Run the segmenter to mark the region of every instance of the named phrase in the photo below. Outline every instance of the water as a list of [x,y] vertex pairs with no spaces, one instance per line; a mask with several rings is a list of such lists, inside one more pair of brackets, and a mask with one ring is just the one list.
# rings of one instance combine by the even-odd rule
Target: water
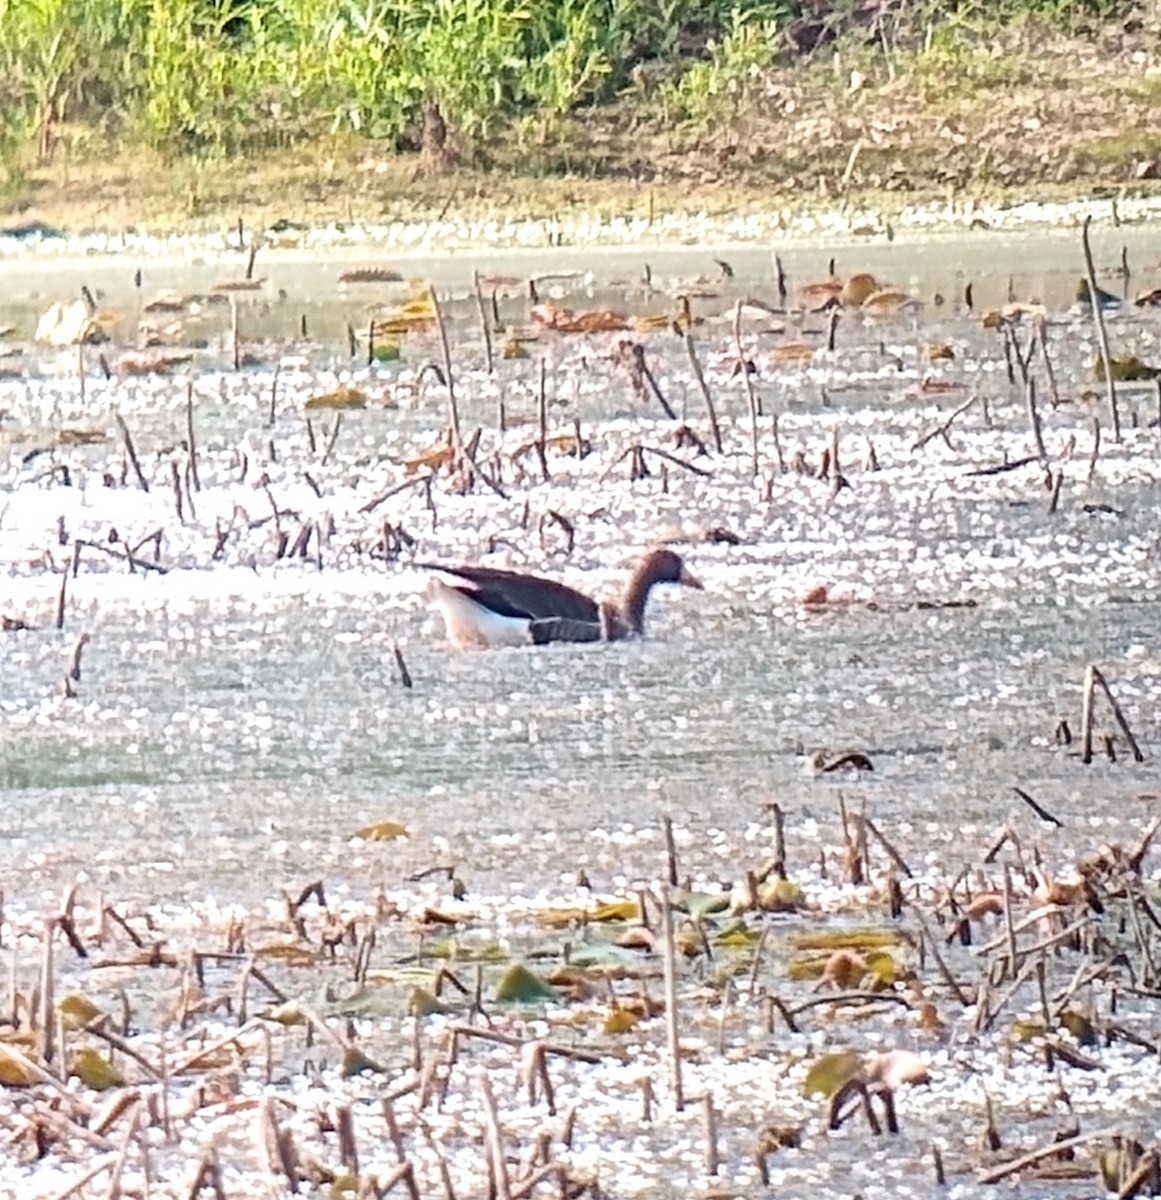
[[[449,904],[448,867],[506,933],[527,938],[512,913],[575,895],[579,879],[612,894],[654,882],[663,868],[662,815],[675,822],[681,871],[699,886],[731,886],[770,855],[772,804],[786,812],[790,870],[836,906],[840,803],[869,812],[927,885],[975,865],[1007,822],[1058,871],[1108,841],[1133,842],[1156,810],[1161,657],[1156,650],[1161,452],[1151,388],[1123,389],[1123,442],[1113,443],[1102,399],[1088,398],[1094,340],[1087,315],[1068,309],[1078,268],[1074,239],[1027,238],[1001,263],[989,241],[843,249],[840,265],[878,271],[926,303],[892,318],[842,317],[835,357],[785,363],[771,349],[825,327],[820,315],[748,319],[743,331],[762,400],[756,478],[751,474],[751,423],[734,366],[732,306],[741,295],[772,295],[767,256],[723,249],[737,273],[695,302],[697,346],[725,426],[726,454],[694,458],[610,358],[618,337],[641,339],[663,392],[709,438],[683,342],[666,333],[539,337],[528,360],[502,361],[486,375],[467,259],[423,264],[445,287],[464,430],[482,427],[480,461],[501,460],[503,497],[481,486],[462,496],[446,476],[368,503],[408,478],[400,461],[431,446],[446,418],[445,391],[423,366],[441,355],[432,333],[407,335],[401,362],[367,369],[347,354],[345,325],[363,326],[368,295],[393,304],[408,287],[337,291],[335,264],[272,260],[267,299],[241,305],[240,325],[257,367],[230,372],[229,318],[214,310],[192,368],[172,379],[102,379],[89,349],[82,397],[75,352],[33,349],[27,334],[45,300],[70,293],[59,269],[19,267],[0,319],[17,327],[22,377],[0,382],[0,614],[31,626],[0,634],[0,863],[9,914],[47,912],[69,885],[154,914],[263,909],[319,877],[339,900],[368,904],[379,886],[402,905]],[[452,653],[425,604],[423,561],[487,561],[560,577],[594,594],[615,591],[638,552],[661,539],[675,544],[707,589],[657,591],[642,643]],[[998,337],[980,328],[980,309],[1001,303],[1011,289],[1046,300],[1062,405],[1040,396],[1049,466],[971,475],[1032,453],[1021,391],[1007,383]],[[1104,669],[1147,758],[1136,765],[1118,736],[1115,761],[1078,761],[1082,672],[1091,661]],[[585,255],[592,278],[557,284],[562,305],[668,312],[673,298],[642,293],[636,255]],[[550,450],[548,481],[526,446],[536,424],[495,432],[500,396],[511,414],[535,413],[541,355],[547,364],[550,432],[571,433],[575,417],[593,446],[586,458]],[[734,1159],[745,1158],[751,1108],[766,1094],[749,1029],[742,1103],[721,1113]],[[1109,318],[1117,352],[1159,358],[1156,314],[1130,307]],[[329,457],[333,414],[304,416],[303,400],[340,382],[365,388],[370,407],[345,413]],[[85,264],[84,274],[128,323],[136,300],[125,264]],[[952,1085],[965,1035],[959,1026],[941,1060],[947,1112],[971,1123],[975,1092]],[[705,247],[651,255],[655,281],[714,270]],[[192,381],[201,491],[184,488],[179,517],[171,480],[185,478],[187,379]],[[205,287],[220,268],[149,266],[148,286]],[[130,570],[116,554],[158,530],[165,574]],[[816,464],[836,430],[847,488],[776,462]],[[650,477],[632,482],[624,453],[639,442],[708,469],[703,477],[646,451]],[[113,411],[126,417],[152,489],[144,494],[126,468]],[[873,772],[822,774],[817,764],[854,749],[870,757]],[[787,255],[794,284],[826,271],[826,252]],[[54,628],[62,575],[79,537],[89,544],[67,585],[64,630]],[[384,819],[407,826],[405,840],[364,843],[354,833]],[[509,327],[527,327],[526,302],[515,287],[500,309]],[[306,557],[278,557],[277,529],[292,542],[313,522]],[[522,270],[574,269],[576,256],[519,257]],[[97,445],[57,445],[62,425],[105,433]],[[396,556],[382,555],[383,522],[415,539]],[[980,398],[939,438],[916,444],[973,394]],[[1063,823],[1040,823],[1015,793],[1020,786]],[[64,686],[80,634],[88,634],[73,698]],[[711,1089],[724,1062],[709,1055],[697,1070]],[[605,1163],[620,1141],[608,1128],[593,1153]],[[1024,1075],[1012,1072],[1008,1111],[1019,1113]],[[575,549],[568,555],[555,512],[574,525]],[[952,361],[928,361],[932,342],[952,344]],[[922,390],[930,377],[962,386],[945,395]],[[816,609],[802,599],[822,585],[832,601]],[[1092,467],[1094,413],[1106,427]],[[1064,476],[1054,513],[1046,475]],[[962,303],[964,279],[974,280],[975,313]],[[415,684],[400,685],[396,645]],[[1097,735],[1116,728],[1101,708]]]

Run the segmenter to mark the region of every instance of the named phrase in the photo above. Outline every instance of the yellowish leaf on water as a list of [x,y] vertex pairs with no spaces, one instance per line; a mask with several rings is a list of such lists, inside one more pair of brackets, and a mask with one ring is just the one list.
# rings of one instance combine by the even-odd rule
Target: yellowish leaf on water
[[336,1175],[330,1185],[327,1195],[327,1200],[357,1200],[364,1193],[358,1175],[345,1173]]
[[408,1002],[408,1012],[415,1016],[422,1017],[434,1014],[446,1013],[448,1008],[434,993],[424,987],[414,987]]
[[[1109,363],[1110,373],[1114,382],[1144,382],[1152,380],[1161,375],[1161,369],[1147,364],[1134,355],[1120,358],[1111,358]],[[1093,376],[1096,381],[1105,382],[1105,372],[1103,360],[1098,355],[1093,364]]]
[[28,1087],[37,1082],[40,1076],[29,1059],[18,1050],[0,1041],[0,1085],[11,1087]]
[[643,314],[636,317],[634,321],[635,328],[640,332],[666,331],[672,328],[675,319],[669,314]]
[[387,820],[362,827],[354,836],[364,841],[391,841],[408,836],[407,827],[397,822]]
[[297,1002],[290,1000],[266,1011],[263,1015],[265,1019],[275,1022],[286,1027],[302,1025],[307,1024],[307,1019],[303,1013],[301,1008]]
[[804,898],[801,887],[791,879],[776,878],[765,881],[758,889],[756,898],[759,908],[768,911],[793,911],[802,905]]
[[1091,1019],[1075,1009],[1068,1009],[1060,1014],[1060,1024],[1069,1032],[1080,1046],[1096,1046],[1099,1040],[1096,1028]]
[[807,1097],[817,1093],[829,1098],[850,1080],[859,1074],[862,1068],[861,1056],[856,1051],[846,1050],[824,1055],[813,1063],[809,1069],[803,1083],[803,1092]]
[[75,993],[71,993],[61,998],[58,1004],[58,1010],[66,1028],[70,1030],[78,1030],[103,1015],[102,1010],[93,1002],[83,995]]
[[318,394],[311,397],[306,401],[304,406],[307,411],[328,410],[343,410],[362,409],[367,406],[367,395],[359,389],[351,387],[341,387],[330,392]]
[[506,360],[527,359],[530,355],[524,344],[524,339],[513,337],[509,337],[504,340],[501,351],[501,357]]
[[898,930],[887,928],[845,928],[797,932],[790,935],[789,942],[798,950],[833,950],[845,948],[863,951],[883,947],[911,945],[907,936]]
[[355,1046],[350,1046],[344,1051],[340,1067],[340,1078],[347,1079],[359,1074],[370,1073],[384,1073],[384,1068],[366,1055],[362,1050]]
[[637,900],[632,898],[625,898],[599,904],[590,913],[590,920],[602,923],[606,922],[635,920],[639,915],[639,904]]
[[618,1035],[627,1032],[635,1027],[641,1020],[640,1015],[622,1007],[617,1007],[610,1011],[603,1022],[602,1031],[608,1035]]
[[102,1091],[125,1084],[124,1076],[94,1047],[85,1047],[74,1053],[70,1066],[70,1073],[81,1080],[88,1087],[97,1091]]
[[308,966],[316,964],[319,960],[320,954],[315,948],[296,943],[271,943],[254,949],[256,957],[281,961],[291,966]]

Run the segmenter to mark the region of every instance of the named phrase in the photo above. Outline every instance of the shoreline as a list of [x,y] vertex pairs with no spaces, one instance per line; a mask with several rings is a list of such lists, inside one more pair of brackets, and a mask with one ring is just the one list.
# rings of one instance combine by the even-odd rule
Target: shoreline
[[[837,206],[760,206],[751,201],[734,209],[713,210],[693,203],[650,214],[639,198],[622,206],[580,206],[553,216],[499,217],[490,209],[469,203],[457,219],[438,214],[424,219],[337,220],[331,214],[316,222],[265,220],[245,226],[239,242],[239,222],[190,221],[183,229],[164,231],[164,219],[113,229],[87,228],[73,232],[37,216],[0,223],[0,263],[36,262],[44,265],[64,259],[126,256],[189,262],[206,255],[236,255],[248,249],[257,229],[262,253],[286,252],[340,258],[379,253],[404,258],[477,252],[556,251],[587,248],[681,250],[711,246],[725,250],[763,247],[792,249],[845,244],[906,244],[969,235],[1073,233],[1088,216],[1098,225],[1137,227],[1161,221],[1161,195],[1122,195],[1016,201],[930,201],[891,208],[864,202]],[[33,233],[25,237],[4,232],[39,221],[60,231],[62,236]]]

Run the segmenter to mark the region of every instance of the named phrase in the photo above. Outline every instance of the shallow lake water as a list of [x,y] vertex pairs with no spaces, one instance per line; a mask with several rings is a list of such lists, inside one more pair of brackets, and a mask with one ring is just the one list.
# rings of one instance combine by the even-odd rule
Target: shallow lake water
[[[733,305],[752,296],[779,308],[769,252],[737,247],[515,254],[400,262],[400,274],[433,280],[445,301],[464,431],[481,427],[480,461],[499,462],[498,488],[459,494],[445,473],[367,504],[412,477],[401,464],[428,451],[447,420],[437,337],[428,329],[400,336],[400,360],[367,367],[346,336],[415,294],[409,283],[338,285],[342,263],[271,254],[261,295],[237,300],[239,334],[253,364],[233,372],[230,307],[212,306],[172,335],[195,355],[171,377],[102,377],[94,346],[79,354],[31,344],[38,313],[86,283],[113,318],[108,363],[133,341],[140,299],[127,261],[12,263],[0,307],[14,377],[0,380],[0,614],[30,627],[0,633],[0,869],[10,912],[50,907],[71,883],[140,907],[260,906],[319,877],[347,895],[441,896],[440,884],[414,882],[425,869],[451,865],[472,894],[536,904],[574,893],[581,873],[598,893],[650,884],[663,868],[662,816],[673,818],[684,872],[701,886],[736,883],[740,858],[769,845],[771,804],[785,812],[790,863],[806,873],[839,843],[839,801],[872,814],[919,873],[955,875],[1010,823],[1057,865],[1136,837],[1156,812],[1161,598],[1161,435],[1152,385],[1121,386],[1122,442],[1109,431],[1089,312],[1071,306],[1082,263],[1076,235],[1033,234],[1000,247],[984,238],[798,248],[786,253],[791,311],[746,315],[741,328],[763,411],[752,428],[733,343]],[[483,561],[560,577],[590,593],[614,592],[637,553],[660,540],[675,544],[706,590],[657,590],[643,642],[454,653],[424,601],[425,562]],[[665,313],[692,292],[695,341],[722,418],[726,452],[696,457],[611,358],[618,338],[641,340],[662,391],[703,440],[711,435],[683,341],[667,331],[567,335],[533,327],[524,279],[532,274],[542,298],[570,308]],[[1038,382],[1047,464],[1036,462],[1021,388],[1007,382],[1000,339],[980,318],[1010,298],[1043,301],[1061,404]],[[917,303],[886,314],[843,312],[833,353],[821,349],[827,317],[797,307],[793,289],[826,276],[832,253],[840,276],[867,270]],[[1116,761],[1079,762],[1082,678],[1089,662],[1103,669],[1146,756],[1137,764],[1104,709],[1097,730],[1115,734]],[[471,271],[514,276],[496,298],[506,331],[533,331],[527,356],[485,370]],[[1107,316],[1117,353],[1158,361],[1161,325],[1155,310],[1127,304]],[[202,291],[239,268],[235,260],[145,264],[143,290]],[[1157,284],[1157,229],[1104,231],[1102,266],[1128,245],[1134,292]],[[584,432],[588,455],[549,445],[547,480],[530,450],[543,357],[550,436]],[[342,384],[365,391],[366,409],[305,414],[304,400]],[[179,514],[170,475],[187,473],[186,398],[192,395],[201,490],[185,488]],[[116,553],[157,531],[164,573],[129,569]],[[113,415],[125,418],[152,488],[136,487]],[[873,772],[824,774],[818,765],[851,750],[868,756]],[[406,825],[407,839],[371,844],[353,834],[385,819]],[[78,538],[90,543],[68,581],[63,630],[54,627],[61,582]],[[305,557],[278,555],[276,529],[294,537],[314,521]],[[846,487],[813,471],[836,436]],[[632,480],[624,454],[644,444],[650,476]],[[88,634],[72,698],[63,687],[81,633]],[[1014,788],[1044,804],[1062,827],[1039,823]],[[384,556],[384,522],[415,540]],[[61,428],[94,431],[93,444],[61,443]],[[975,395],[944,437],[923,439]],[[401,651],[414,686],[401,687],[394,649]],[[570,554],[554,512],[576,532]],[[807,358],[778,350],[805,340]],[[500,398],[512,427],[496,430]],[[827,604],[802,603],[822,586]]]

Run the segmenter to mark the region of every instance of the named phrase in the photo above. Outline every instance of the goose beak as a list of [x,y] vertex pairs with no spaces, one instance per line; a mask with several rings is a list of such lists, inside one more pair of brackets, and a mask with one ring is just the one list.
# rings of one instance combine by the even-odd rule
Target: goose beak
[[677,582],[684,586],[698,590],[704,590],[704,586],[698,578],[690,572],[687,568],[683,567]]

